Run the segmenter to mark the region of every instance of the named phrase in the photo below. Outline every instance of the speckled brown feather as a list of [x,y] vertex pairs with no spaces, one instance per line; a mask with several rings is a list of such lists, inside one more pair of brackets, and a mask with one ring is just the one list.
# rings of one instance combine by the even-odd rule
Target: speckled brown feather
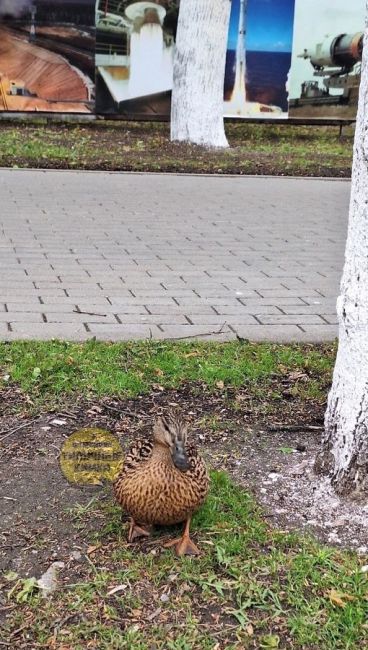
[[186,445],[186,451],[190,464],[190,469],[184,472],[176,468],[172,461],[170,452],[162,448],[156,448],[152,440],[139,440],[132,445],[127,455],[122,469],[114,484],[114,492],[117,500],[128,514],[137,522],[148,524],[168,525],[179,523],[187,519],[203,502],[207,494],[209,480],[207,470],[194,445]]

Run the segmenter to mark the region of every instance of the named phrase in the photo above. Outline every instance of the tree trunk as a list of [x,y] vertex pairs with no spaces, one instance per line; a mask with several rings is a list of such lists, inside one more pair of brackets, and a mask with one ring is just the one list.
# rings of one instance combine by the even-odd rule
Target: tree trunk
[[[331,474],[334,487],[338,493],[353,493],[362,494],[368,490],[368,28],[365,32],[360,91],[355,137],[348,233],[345,254],[345,261],[337,307],[339,323],[339,342],[337,356],[325,419],[325,428],[322,450],[316,461],[316,469]],[[366,26],[368,25],[368,0],[366,0]]]
[[225,135],[223,118],[224,104],[223,92],[228,30],[231,6],[230,0],[181,0],[179,14],[174,62],[174,78],[171,115],[171,139],[211,147],[227,147],[228,143]]

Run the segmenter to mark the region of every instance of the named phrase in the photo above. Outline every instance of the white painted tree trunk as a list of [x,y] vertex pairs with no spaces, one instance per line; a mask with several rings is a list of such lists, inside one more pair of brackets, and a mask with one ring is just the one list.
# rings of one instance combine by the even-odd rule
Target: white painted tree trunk
[[171,139],[201,145],[207,147],[227,147],[228,143],[225,135],[223,115],[223,94],[228,30],[231,6],[231,0],[181,0],[180,4],[174,61],[174,75],[171,116]]
[[355,137],[348,233],[345,255],[345,263],[341,284],[341,294],[338,299],[337,304],[339,323],[339,344],[332,385],[325,417],[325,430],[322,451],[317,459],[316,468],[332,475],[332,481],[338,493],[368,493],[368,0],[366,0],[366,23],[359,102]]

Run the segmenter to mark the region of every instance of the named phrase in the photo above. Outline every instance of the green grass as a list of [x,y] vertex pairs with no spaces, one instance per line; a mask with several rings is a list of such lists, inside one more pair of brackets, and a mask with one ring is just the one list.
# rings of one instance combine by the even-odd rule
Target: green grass
[[[176,560],[171,551],[162,549],[160,538],[174,531],[156,531],[156,544],[128,546],[121,523],[119,508],[105,500],[93,504],[100,523],[90,541],[96,547],[77,579],[63,586],[50,603],[43,601],[35,591],[25,603],[17,605],[7,624],[6,634],[10,636],[23,625],[18,641],[23,640],[28,644],[22,647],[52,647],[79,650],[89,647],[104,650],[127,648],[134,650],[168,649],[229,650],[278,648],[308,650],[363,650],[368,644],[368,578],[361,570],[362,562],[354,554],[322,546],[313,540],[270,529],[251,496],[233,484],[223,472],[212,473],[211,491],[207,502],[193,520],[192,529],[203,554],[198,558]],[[21,584],[12,591],[10,602],[14,602],[22,588]],[[124,586],[112,596],[107,592],[119,584]],[[82,514],[87,518],[94,515],[89,508]],[[81,511],[76,516],[79,523]]]
[[234,342],[223,344],[210,343],[140,342],[107,344],[93,340],[83,344],[70,343],[57,341],[0,343],[0,388],[12,384],[19,386],[23,392],[30,395],[35,406],[52,405],[72,396],[93,397],[112,396],[133,397],[149,391],[158,384],[165,388],[177,388],[184,383],[203,383],[212,390],[223,382],[225,388],[247,386],[254,395],[261,396],[264,388],[287,373],[302,372],[309,381],[293,381],[292,391],[306,399],[322,397],[329,379],[334,360],[335,348],[332,344],[323,346],[255,344]]
[[349,176],[351,171],[353,127],[345,127],[345,136],[339,140],[337,128],[330,127],[252,124],[241,122],[225,124],[231,149],[210,151],[169,142],[169,124],[136,122],[99,122],[88,125],[57,123],[48,125],[39,117],[37,125],[27,122],[23,124],[0,123],[0,166],[100,169],[209,173],[303,175]]
[[[163,549],[162,542],[177,532],[171,529],[157,530],[153,539],[131,546],[126,543],[126,526],[122,526],[120,510],[105,493],[95,493],[84,506],[77,504],[64,512],[73,522],[85,562],[68,565],[61,574],[61,587],[49,601],[41,597],[33,581],[9,575],[0,576],[0,581],[8,598],[8,616],[0,636],[15,647],[75,650],[90,648],[101,650],[271,650],[364,650],[368,643],[368,574],[360,570],[367,560],[349,552],[327,547],[310,538],[271,529],[253,497],[235,484],[223,472],[212,472],[210,496],[192,521],[193,536],[202,552],[200,557],[177,560],[170,549]],[[93,341],[83,344],[52,342],[0,343],[0,388],[18,387],[32,399],[35,410],[60,404],[70,399],[110,396],[125,398],[145,393],[158,386],[179,388],[188,382],[214,390],[244,389],[267,409],[273,399],[284,406],[282,389],[288,377],[292,398],[303,401],[324,399],[334,360],[335,346],[278,345],[241,343],[194,343],[150,342],[110,344]],[[232,420],[220,422],[209,414],[203,416],[211,430],[232,429]]]

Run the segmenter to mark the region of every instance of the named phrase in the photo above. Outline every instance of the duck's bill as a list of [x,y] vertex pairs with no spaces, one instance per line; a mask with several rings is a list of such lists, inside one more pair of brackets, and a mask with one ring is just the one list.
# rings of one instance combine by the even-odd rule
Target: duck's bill
[[181,471],[187,471],[190,467],[190,463],[186,453],[180,450],[175,450],[172,455],[173,462],[176,468],[177,468]]

